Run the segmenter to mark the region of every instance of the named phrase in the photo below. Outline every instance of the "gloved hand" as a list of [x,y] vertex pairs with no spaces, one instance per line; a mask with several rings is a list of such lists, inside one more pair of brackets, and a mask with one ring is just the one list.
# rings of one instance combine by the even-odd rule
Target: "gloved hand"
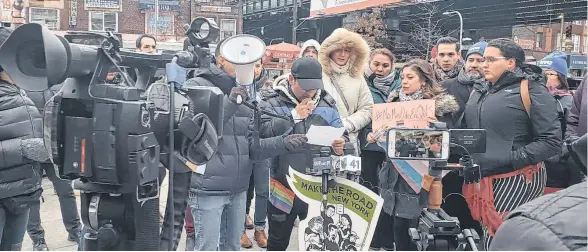
[[306,145],[308,138],[303,134],[292,134],[285,137],[284,138],[284,144],[287,150],[290,151],[295,151],[303,149]]
[[39,162],[46,162],[49,158],[49,154],[46,148],[45,147],[44,142],[42,138],[31,138],[29,139],[25,139],[21,140],[21,147],[24,158],[25,157],[31,160]]
[[241,96],[242,99],[241,102],[247,100],[248,98],[248,93],[246,87],[242,86],[236,86],[238,87],[233,87],[230,94],[229,95],[229,99],[235,103],[239,103],[237,101],[238,96]]

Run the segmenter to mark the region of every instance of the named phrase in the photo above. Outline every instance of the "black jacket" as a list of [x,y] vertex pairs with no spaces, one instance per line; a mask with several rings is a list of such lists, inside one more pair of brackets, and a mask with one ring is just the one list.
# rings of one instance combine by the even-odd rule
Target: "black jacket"
[[[462,127],[472,129],[485,129],[487,133],[486,153],[472,155],[475,162],[480,165],[483,177],[487,176],[507,173],[533,164],[537,164],[557,155],[561,152],[562,137],[555,100],[545,87],[545,81],[540,68],[533,66],[526,66],[517,69],[513,72],[507,71],[493,84],[486,82],[477,83],[473,86],[475,90],[466,105]],[[529,82],[529,93],[531,102],[530,115],[528,115],[522,102],[520,91],[520,81],[526,78]]]
[[24,157],[22,153],[21,140],[32,138],[42,138],[42,120],[38,111],[31,100],[27,97],[25,93],[16,86],[12,84],[0,80],[0,185],[0,199],[4,199],[22,195],[27,195],[41,190],[41,181],[40,168],[39,164]]
[[[291,119],[293,120],[285,120],[285,118],[278,118],[267,115],[262,115],[260,129],[260,137],[265,138],[293,134],[305,134],[312,125],[321,126],[344,127],[336,107],[334,99],[324,90],[318,91],[314,99],[317,105],[312,114],[304,120],[295,123],[292,116],[292,110],[295,109],[297,100],[290,92],[287,79],[275,85],[273,90],[264,90],[260,104],[262,110],[271,112]],[[306,167],[312,167],[312,153],[316,151],[317,154],[320,147],[309,145],[308,148],[302,151],[284,153],[271,159],[270,170],[271,177],[277,180],[286,187],[289,188],[286,178],[290,166],[297,171],[306,173]],[[294,204],[294,211],[303,211],[297,214],[304,214],[306,211],[306,207],[300,208],[299,205],[306,205],[296,197]]]
[[459,106],[459,110],[453,114],[453,122],[455,125],[463,113],[470,96],[473,89],[474,81],[467,77],[465,70],[462,70],[456,78],[448,79],[440,83],[441,86],[446,89],[446,93],[455,97],[455,99]]
[[497,231],[490,247],[490,251],[586,251],[588,235],[587,228],[587,183],[583,182],[563,190],[548,194],[538,198],[519,207],[507,215],[505,221]]
[[[262,139],[261,144],[261,150],[253,149],[252,129],[253,125],[253,110],[243,105],[239,105],[229,100],[228,95],[225,95],[223,107],[224,112],[223,125],[223,133],[218,144],[218,150],[213,158],[206,165],[206,169],[203,175],[194,173],[191,179],[191,190],[201,194],[220,195],[227,195],[231,193],[239,193],[247,190],[252,172],[254,159],[264,160],[270,157],[269,154],[286,152],[283,142],[283,138]],[[195,77],[185,82],[184,86],[200,86],[219,87],[225,94],[229,94],[232,88],[236,85],[234,80],[216,66],[211,65],[210,69],[199,69],[194,74]],[[264,156],[257,154],[262,152]]]

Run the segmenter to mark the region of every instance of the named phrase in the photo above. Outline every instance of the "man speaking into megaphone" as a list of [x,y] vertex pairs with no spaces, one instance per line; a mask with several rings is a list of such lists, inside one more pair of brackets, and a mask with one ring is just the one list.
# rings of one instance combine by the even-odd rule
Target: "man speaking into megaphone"
[[[253,83],[254,64],[263,54],[266,46],[257,38],[247,35],[237,35],[219,43],[215,52],[216,65],[211,65],[209,69],[196,69],[193,78],[185,82],[184,86],[212,86],[219,87],[225,95],[224,105],[223,133],[218,145],[218,150],[213,158],[203,167],[199,167],[191,179],[189,203],[194,220],[195,240],[194,250],[201,251],[226,250],[235,251],[240,250],[240,237],[243,230],[246,202],[246,195],[252,171],[253,160],[261,160],[292,151],[298,151],[303,147],[307,140],[304,135],[279,136],[260,140],[259,148],[254,148],[252,133],[253,127],[253,110],[246,106],[240,106],[241,101],[247,101],[250,96],[250,90],[244,85]],[[247,48],[232,53],[228,48],[242,48],[235,44],[242,44],[247,41]],[[219,245],[219,238],[224,241]],[[226,59],[231,58],[232,62]]]
[[[40,197],[42,191],[41,187],[40,162],[46,161],[49,157],[42,140],[42,119],[34,104],[8,75],[0,65],[0,123],[3,127],[0,127],[0,250],[7,251],[20,251],[26,228],[30,205]],[[2,45],[11,34],[11,29],[0,27],[0,45]]]

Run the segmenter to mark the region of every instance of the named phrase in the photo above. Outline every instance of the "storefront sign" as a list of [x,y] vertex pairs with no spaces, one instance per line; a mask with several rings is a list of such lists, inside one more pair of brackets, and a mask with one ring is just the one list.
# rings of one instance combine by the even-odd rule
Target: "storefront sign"
[[[161,11],[174,11],[179,9],[180,8],[180,4],[178,0],[159,0],[158,3],[160,12]],[[155,0],[140,0],[139,3],[139,9],[144,10],[154,10],[156,9],[155,4]]]
[[200,11],[205,12],[213,12],[226,13],[230,13],[232,12],[231,7],[223,6],[208,6],[204,5],[202,6]]
[[77,16],[78,0],[71,0],[70,18],[69,23],[69,24],[73,26],[77,25]]
[[17,24],[24,24],[26,19],[27,11],[27,7],[29,7],[29,0],[2,0],[1,5],[1,16],[0,18],[2,22]]
[[121,7],[121,0],[85,0],[85,6],[84,6],[86,10],[89,9],[120,9]]
[[29,0],[29,3],[30,7],[35,7],[50,8],[63,9],[64,7],[64,1],[62,0]]

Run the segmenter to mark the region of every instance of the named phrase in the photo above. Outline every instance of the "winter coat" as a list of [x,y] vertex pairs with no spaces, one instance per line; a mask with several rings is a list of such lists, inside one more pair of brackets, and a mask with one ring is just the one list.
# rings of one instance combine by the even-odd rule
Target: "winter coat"
[[[286,150],[283,143],[283,138],[265,139],[261,142],[261,150],[253,149],[253,138],[251,135],[253,124],[252,120],[253,116],[253,111],[245,106],[240,106],[229,100],[228,95],[225,95],[224,104],[223,103],[224,117],[223,133],[218,143],[218,149],[214,156],[206,165],[206,169],[204,174],[194,173],[191,177],[191,190],[199,194],[218,195],[228,195],[234,193],[239,193],[247,190],[252,172],[253,164],[253,160],[261,160],[269,158],[269,154],[277,153],[278,154]],[[201,86],[218,87],[226,94],[229,94],[232,87],[236,85],[234,80],[216,66],[212,65],[209,69],[199,69],[194,74],[195,77],[185,82],[184,86]],[[264,158],[260,153],[267,154]]]
[[588,107],[588,90],[588,86],[587,82],[588,78],[588,75],[585,75],[583,80],[574,95],[573,101],[573,105],[569,113],[566,134],[565,132],[566,139],[578,137],[583,135],[587,133]]
[[588,235],[587,226],[587,184],[585,181],[581,183],[562,190],[539,197],[519,207],[507,215],[504,222],[497,231],[490,246],[490,251],[586,251]]
[[[481,167],[481,175],[484,177],[492,175],[508,173],[527,166],[540,163],[560,153],[562,144],[561,126],[558,117],[556,101],[548,91],[545,85],[545,79],[539,67],[529,65],[522,68],[517,68],[514,72],[506,71],[495,83],[491,84],[486,81],[474,84],[474,91],[465,108],[464,118],[462,127],[472,129],[486,129],[486,152],[482,154],[472,154],[473,161]],[[520,84],[522,79],[527,79],[529,83],[529,94],[531,102],[530,115],[526,111],[521,99]]]
[[0,157],[0,200],[10,198],[29,195],[41,191],[41,180],[40,167],[38,163],[24,157],[22,153],[21,140],[33,138],[42,138],[42,119],[33,102],[26,95],[24,91],[20,89],[15,85],[0,80],[0,151],[2,155]]
[[453,121],[454,124],[458,123],[458,121],[463,113],[463,112],[471,94],[475,81],[468,78],[464,70],[462,70],[457,77],[440,82],[440,85],[446,90],[447,94],[454,96],[456,100],[459,105],[459,111],[454,114]]
[[[337,108],[343,120],[343,124],[349,133],[350,142],[354,144],[356,151],[360,150],[359,146],[358,137],[359,131],[371,122],[373,99],[363,74],[369,54],[369,46],[360,35],[342,28],[337,28],[322,44],[319,53],[319,60],[323,69],[323,77],[324,89],[335,99]],[[348,69],[334,67],[335,63],[329,57],[332,52],[344,48],[351,48],[351,56],[348,63]],[[345,103],[334,84],[332,79],[336,81],[348,104],[348,110]]]
[[[390,161],[388,161],[383,166],[379,174],[379,182],[380,194],[384,200],[383,211],[390,215],[408,219],[413,219],[419,216],[422,208],[426,206],[428,198],[428,193],[424,190],[417,194],[402,177]],[[446,123],[451,127],[452,115],[457,112],[459,107],[453,96],[442,93],[434,97],[436,109],[437,120]]]
[[[579,176],[581,173],[567,153],[567,152],[552,157],[545,161],[546,170],[547,174],[546,187],[561,188],[566,188],[571,185],[576,184],[582,181],[583,176]],[[557,94],[553,96],[556,100],[558,116],[558,121],[560,124],[562,129],[566,129],[566,116],[568,116],[573,102],[573,97],[570,95],[564,95],[562,96]],[[566,148],[564,145],[562,148]]]
[[[390,89],[388,90],[388,94],[385,94],[381,91],[377,89],[374,85],[372,81],[370,81],[369,76],[364,76],[365,79],[371,93],[374,103],[374,104],[385,103],[387,99],[388,95],[392,90],[392,86],[401,86],[401,73],[399,69],[394,69],[391,71],[395,71],[395,76],[394,80],[390,83]],[[367,135],[374,130],[372,128],[372,123],[370,122],[367,126],[362,129],[359,134],[359,141],[361,150],[384,152],[386,151],[380,147],[376,143],[367,144]]]
[[[274,89],[270,91],[264,92],[260,106],[262,110],[272,112],[289,118],[292,120],[287,120],[266,115],[262,115],[260,131],[261,138],[265,138],[291,134],[306,134],[311,125],[322,126],[343,127],[343,123],[337,111],[334,99],[324,90],[319,90],[313,99],[317,105],[310,116],[301,121],[294,122],[292,115],[294,109],[299,102],[295,96],[289,91],[289,84],[287,79],[282,79],[278,82],[274,83]],[[289,152],[272,158],[270,164],[270,171],[271,177],[277,180],[286,187],[289,188],[286,178],[290,166],[298,172],[306,173],[306,168],[312,167],[312,154],[316,153],[320,150],[320,146],[309,145],[305,150],[294,152]],[[294,204],[293,212],[295,212],[301,216],[305,216],[307,205],[296,197]]]

